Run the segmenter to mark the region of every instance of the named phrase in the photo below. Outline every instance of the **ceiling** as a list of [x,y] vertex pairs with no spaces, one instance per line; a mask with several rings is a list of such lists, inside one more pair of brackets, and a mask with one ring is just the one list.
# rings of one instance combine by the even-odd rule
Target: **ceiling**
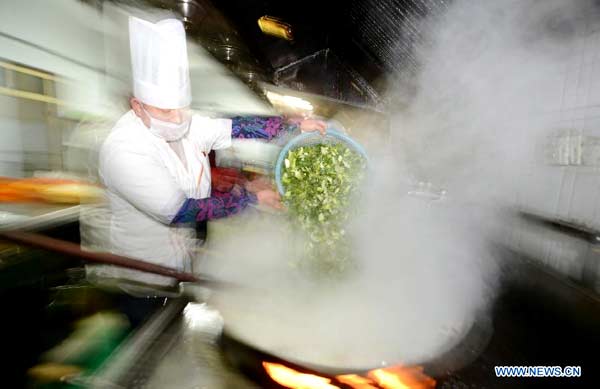
[[[430,13],[444,9],[449,1],[439,0],[333,0],[326,1],[308,0],[292,2],[269,0],[232,0],[213,3],[232,21],[248,45],[271,66],[276,69],[323,49],[328,49],[344,64],[355,70],[371,84],[376,85],[376,80],[385,75],[411,65],[411,53],[412,43],[420,38],[416,20]],[[257,19],[265,14],[278,17],[291,24],[294,30],[295,42],[289,42],[263,35],[257,25]]]
[[[449,0],[332,0],[326,1],[308,0],[298,1],[254,0],[113,0],[118,2],[143,3],[173,10],[182,15],[190,37],[199,41],[218,59],[226,64],[248,82],[263,81],[296,90],[325,96],[339,101],[382,110],[386,101],[382,98],[383,80],[398,71],[416,66],[412,53],[413,43],[421,38],[416,22],[420,17],[445,8]],[[266,35],[259,29],[257,21],[263,15],[274,16],[292,25],[294,40],[290,41]]]

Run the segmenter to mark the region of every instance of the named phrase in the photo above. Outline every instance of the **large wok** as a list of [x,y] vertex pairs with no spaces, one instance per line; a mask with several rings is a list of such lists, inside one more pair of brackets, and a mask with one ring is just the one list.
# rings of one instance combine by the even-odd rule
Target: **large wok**
[[[504,387],[509,383],[494,376],[494,365],[515,365],[582,366],[583,376],[576,379],[560,379],[557,385],[570,384],[588,387],[597,385],[596,352],[600,344],[600,299],[596,295],[531,260],[507,249],[506,255],[512,256],[504,264],[499,294],[488,312],[480,314],[463,338],[450,349],[433,359],[421,361],[426,374],[435,377],[441,387]],[[298,371],[333,378],[337,375],[347,373],[362,374],[379,366],[368,366],[358,369],[341,366],[319,366],[307,361],[288,360],[273,350],[266,350],[251,337],[242,337],[226,327],[220,342],[228,361],[266,387],[273,386],[262,365],[262,361],[281,363]],[[513,387],[547,386],[554,382],[547,379],[511,380]]]
[[[366,375],[371,370],[404,364],[401,360],[391,361],[386,365],[381,364],[361,367],[354,366],[330,365],[326,366],[316,364],[312,361],[300,360],[280,355],[274,350],[265,350],[250,337],[245,337],[230,330],[226,326],[220,338],[219,344],[223,350],[226,358],[231,364],[259,382],[267,382],[266,375],[262,362],[280,363],[297,371],[312,374],[330,377],[346,374]],[[476,359],[488,343],[493,331],[491,323],[487,314],[481,314],[460,340],[440,355],[431,359],[417,362],[411,365],[421,366],[427,375],[435,377],[442,376],[468,365]],[[402,355],[401,350],[398,355]]]
[[[402,345],[394,343],[393,330],[408,331],[408,338],[415,323],[401,323],[403,318],[396,315],[387,324],[381,314],[381,306],[369,307],[362,302],[370,299],[369,292],[350,280],[343,280],[326,292],[333,296],[328,300],[317,292],[306,296],[300,285],[307,286],[295,274],[280,254],[279,241],[284,245],[295,244],[281,235],[284,229],[270,218],[249,220],[242,226],[231,220],[209,225],[209,253],[216,255],[201,263],[202,270],[214,278],[223,279],[242,285],[250,280],[251,288],[235,291],[220,289],[213,294],[208,302],[223,314],[225,325],[221,343],[234,363],[242,365],[241,369],[262,371],[261,361],[266,360],[278,360],[303,369],[329,375],[368,371],[373,369],[401,364],[425,366],[429,374],[435,375],[467,365],[485,345],[491,333],[487,312],[482,310],[454,317],[443,323],[443,315],[432,317],[435,325],[452,327],[451,332],[439,335],[437,339],[412,339],[408,341],[414,349],[423,348],[423,353],[412,351],[409,359]],[[353,333],[357,333],[356,343],[347,348],[344,344],[326,341],[341,336],[350,325],[354,325]],[[286,309],[278,310],[286,304],[307,314],[298,316]],[[363,324],[350,322],[357,317],[366,322],[365,332],[356,330]],[[333,317],[327,325],[319,323],[319,317]],[[344,306],[338,304],[340,296],[354,296],[344,300]],[[256,231],[272,239],[256,239]],[[283,274],[293,274],[283,282],[279,278]],[[323,300],[321,306],[314,308],[316,298]],[[445,309],[442,302],[439,307],[432,307],[432,311]],[[311,337],[312,330],[320,332],[319,336]],[[409,309],[413,304],[410,299],[405,299]],[[382,342],[386,343],[384,352],[380,352]],[[262,256],[255,253],[269,253],[273,255]],[[259,306],[267,302],[273,306]],[[373,321],[382,325],[372,326]],[[230,236],[236,236],[233,244]],[[366,295],[365,299],[354,298]]]
[[436,348],[434,355],[428,358],[407,360],[400,344],[395,350],[395,357],[388,352],[386,356],[379,355],[377,350],[365,350],[364,355],[349,360],[344,358],[336,359],[318,357],[321,351],[325,354],[331,350],[326,350],[327,344],[319,344],[317,340],[309,346],[315,348],[315,353],[308,354],[303,352],[302,348],[294,349],[294,343],[289,343],[292,348],[284,349],[278,347],[249,331],[240,330],[240,325],[244,324],[244,318],[236,317],[237,323],[232,323],[231,317],[224,313],[225,323],[220,343],[233,364],[244,370],[257,371],[262,370],[262,361],[283,362],[288,366],[298,367],[302,371],[308,371],[333,376],[344,374],[363,374],[374,369],[399,365],[422,366],[429,375],[436,376],[462,368],[472,362],[486,346],[493,331],[488,311],[481,311],[463,332],[453,334],[445,343]]

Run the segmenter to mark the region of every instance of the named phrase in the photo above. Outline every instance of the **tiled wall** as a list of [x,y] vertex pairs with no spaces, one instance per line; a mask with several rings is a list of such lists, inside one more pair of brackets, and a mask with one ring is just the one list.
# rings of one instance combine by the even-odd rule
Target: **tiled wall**
[[[574,44],[562,80],[559,80],[563,86],[563,93],[558,114],[560,123],[577,134],[585,136],[600,137],[600,18],[590,15],[587,19],[578,24],[581,33],[584,37]],[[600,229],[600,166],[594,167],[571,167],[562,169],[561,180],[559,188],[559,199],[556,205],[556,211],[560,216],[582,222]]]
[[[578,38],[573,41],[569,48],[569,54],[564,57],[564,70],[556,79],[556,96],[543,99],[550,104],[547,108],[555,123],[555,127],[575,135],[600,138],[600,15],[595,8],[576,24]],[[531,187],[519,194],[519,203],[523,208],[534,209],[546,214],[573,221],[600,230],[600,166],[584,166],[590,162],[584,158],[583,166],[546,166],[534,168],[527,174],[534,175],[541,184]],[[542,229],[538,230],[523,226],[517,230],[515,236],[521,248],[537,257],[550,266],[576,279],[582,279],[585,258],[588,253],[589,245],[582,241]],[[591,268],[597,274],[596,279],[600,279],[600,254]],[[596,287],[600,292],[600,284]]]

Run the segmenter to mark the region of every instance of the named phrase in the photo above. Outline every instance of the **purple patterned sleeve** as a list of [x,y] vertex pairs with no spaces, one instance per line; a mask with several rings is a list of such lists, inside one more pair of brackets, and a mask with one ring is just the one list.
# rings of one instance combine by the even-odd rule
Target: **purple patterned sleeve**
[[197,221],[211,220],[225,217],[236,214],[245,209],[248,205],[257,203],[256,196],[242,189],[238,193],[230,192],[221,192],[214,190],[211,197],[200,199],[187,199],[171,222],[173,224],[187,223]]
[[232,118],[232,138],[254,138],[271,140],[279,135],[283,131],[293,131],[298,125],[290,121],[286,121],[281,117],[240,116]]

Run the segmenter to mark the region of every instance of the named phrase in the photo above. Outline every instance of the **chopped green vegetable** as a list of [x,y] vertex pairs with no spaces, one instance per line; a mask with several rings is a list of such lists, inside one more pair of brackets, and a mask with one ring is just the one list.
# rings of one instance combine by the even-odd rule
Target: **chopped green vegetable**
[[296,148],[288,152],[281,180],[285,190],[283,198],[292,216],[297,219],[301,227],[307,234],[309,238],[306,255],[303,261],[308,261],[312,268],[320,273],[338,274],[348,266],[349,258],[349,246],[344,227],[351,213],[350,207],[353,196],[357,193],[365,172],[366,162],[363,157],[343,144],[318,144]]

